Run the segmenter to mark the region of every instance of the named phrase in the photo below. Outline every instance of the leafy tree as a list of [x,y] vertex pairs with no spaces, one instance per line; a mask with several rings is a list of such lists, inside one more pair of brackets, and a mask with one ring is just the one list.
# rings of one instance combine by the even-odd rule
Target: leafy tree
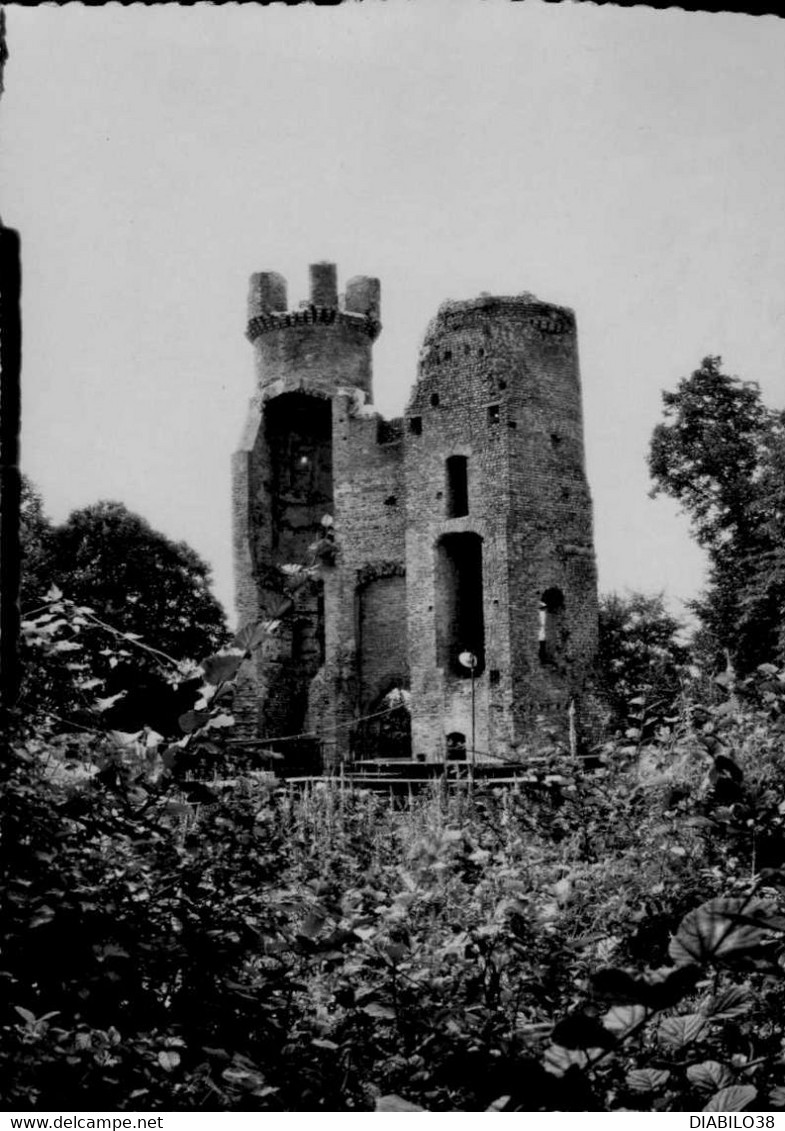
[[[39,511],[30,504],[31,560],[38,551],[43,564],[39,573],[71,599],[89,608],[107,627],[104,641],[92,635],[85,639],[86,652],[79,661],[88,662],[93,676],[101,680],[107,695],[124,692],[111,717],[112,725],[129,729],[146,724],[169,731],[183,705],[173,703],[163,672],[170,667],[168,660],[182,661],[208,655],[227,640],[224,609],[210,591],[210,567],[184,542],[175,543],[118,502],[103,501],[73,512],[65,523],[49,531],[34,521]],[[117,630],[127,635],[127,646],[119,652],[115,647]],[[46,537],[36,544],[36,535]]]
[[68,597],[91,606],[113,626],[142,636],[146,643],[176,658],[199,657],[215,649],[226,638],[225,617],[222,607],[210,591],[211,569],[186,542],[173,542],[119,502],[103,501],[73,512],[64,524],[54,529],[55,581]]
[[632,700],[644,699],[644,706],[660,715],[668,714],[681,690],[681,672],[688,659],[688,651],[678,639],[682,626],[666,609],[663,595],[632,593],[626,596],[611,592],[600,599],[598,652],[595,667],[595,685],[612,712],[612,722],[618,726],[626,720]]
[[782,505],[785,432],[785,414],[768,409],[762,402],[758,385],[722,373],[720,357],[705,357],[699,369],[680,382],[675,392],[663,392],[665,421],[655,427],[650,446],[649,467],[654,483],[652,494],[664,493],[678,500],[691,519],[695,539],[708,551],[710,569],[708,590],[692,605],[707,632],[714,638],[718,659],[727,650],[744,671],[773,657],[782,620],[783,567],[776,543],[782,532]]
[[20,547],[21,571],[20,602],[23,613],[41,604],[41,599],[51,585],[52,571],[52,523],[46,515],[41,494],[29,478],[23,474],[21,484],[20,515]]
[[739,624],[744,638],[761,643],[763,655],[785,662],[785,437],[781,418],[769,435],[762,460],[753,511],[758,533],[758,550],[755,556],[749,558],[749,575],[742,587]]

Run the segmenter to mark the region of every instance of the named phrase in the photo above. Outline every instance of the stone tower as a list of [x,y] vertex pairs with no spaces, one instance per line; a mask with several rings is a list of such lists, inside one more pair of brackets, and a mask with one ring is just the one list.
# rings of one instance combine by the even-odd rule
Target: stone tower
[[[543,716],[564,729],[571,706],[577,707],[596,644],[597,604],[590,500],[584,467],[581,402],[574,315],[526,295],[445,303],[427,330],[415,386],[404,418],[387,421],[372,409],[371,349],[379,330],[379,281],[362,276],[351,280],[339,300],[333,264],[312,266],[310,301],[288,311],[285,280],[273,273],[252,276],[247,333],[256,354],[257,384],[242,445],[234,458],[234,545],[239,623],[266,617],[287,593],[287,575],[301,563],[319,561],[318,580],[298,589],[276,636],[268,638],[239,692],[236,713],[242,738],[267,741],[293,763],[332,767],[347,759],[373,756],[468,757],[473,734],[476,759],[518,757],[531,746]],[[395,732],[389,733],[390,703],[408,700]]]
[[[475,694],[475,745],[480,755],[502,756],[529,740],[539,716],[562,728],[572,701],[577,706],[596,644],[597,604],[591,504],[585,473],[581,398],[575,324],[573,313],[524,295],[445,303],[428,328],[421,355],[419,377],[407,410],[406,492],[407,508],[406,558],[414,748],[431,750],[451,734],[468,737]],[[471,671],[457,657],[466,650],[476,656],[473,689]]]

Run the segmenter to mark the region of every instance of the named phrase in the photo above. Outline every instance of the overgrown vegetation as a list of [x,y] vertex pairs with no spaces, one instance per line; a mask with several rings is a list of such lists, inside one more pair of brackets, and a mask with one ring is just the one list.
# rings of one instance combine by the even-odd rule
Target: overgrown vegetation
[[[70,599],[90,609],[80,617],[92,629],[79,637],[78,657],[52,654],[28,653],[25,697],[20,705],[27,714],[52,705],[59,696],[68,701],[71,687],[67,663],[78,662],[102,688],[105,697],[113,697],[109,719],[112,726],[127,730],[146,725],[169,732],[179,713],[166,683],[171,666],[209,654],[228,639],[224,611],[210,590],[211,570],[187,543],[174,543],[120,503],[104,501],[73,511],[60,526],[47,519],[40,495],[30,481],[23,479],[21,515],[22,585],[21,614],[29,618],[43,611],[42,597],[52,585],[66,593]],[[66,713],[72,720],[75,706],[71,700]]]
[[693,702],[653,728],[637,727],[595,752],[597,768],[588,772],[557,747],[546,753],[518,789],[420,794],[403,805],[329,781],[298,793],[234,763],[226,741],[233,681],[245,656],[274,624],[248,630],[202,665],[199,702],[181,717],[181,738],[169,743],[146,730],[131,734],[104,729],[106,698],[77,658],[91,612],[53,592],[44,611],[25,625],[31,647],[67,660],[90,729],[69,729],[53,716],[21,720],[11,744],[1,815],[9,878],[3,894],[3,1013],[0,1044],[2,1102],[19,1109],[348,1111],[416,1107],[430,1111],[537,1110],[776,1110],[785,1103],[782,1036],[785,860],[785,776],[780,753],[785,721],[785,674],[767,666],[739,684],[723,676],[711,701]]
[[664,421],[653,430],[648,464],[654,483],[653,494],[663,492],[678,500],[690,518],[694,535],[708,553],[710,570],[707,591],[693,604],[704,630],[703,648],[719,663],[728,652],[741,672],[751,671],[761,662],[785,660],[785,413],[764,406],[758,385],[722,373],[722,358],[709,356],[691,376],[680,381],[675,392],[663,392]]
[[592,687],[607,712],[607,725],[614,731],[629,725],[644,714],[649,728],[677,711],[684,692],[689,653],[682,640],[683,626],[668,612],[663,595],[650,595],[634,592],[622,596],[614,592],[600,597],[598,648],[594,666]]
[[[783,1110],[785,1103],[785,771],[785,672],[782,667],[783,419],[762,406],[757,389],[721,374],[718,359],[710,358],[666,400],[666,424],[655,432],[651,464],[657,487],[682,500],[711,559],[710,590],[694,609],[702,620],[702,647],[689,654],[661,598],[610,595],[601,606],[601,646],[594,687],[607,723],[605,736],[584,760],[555,745],[539,753],[515,788],[440,784],[401,803],[328,780],[297,792],[239,755],[231,740],[233,687],[242,665],[293,605],[290,599],[224,647],[222,621],[211,610],[206,567],[120,508],[106,503],[74,517],[57,535],[30,491],[23,515],[28,582],[39,595],[58,559],[75,586],[26,604],[27,679],[20,711],[7,728],[0,822],[7,877],[1,896],[0,1098],[8,1109],[309,1111]],[[146,570],[153,559],[167,578],[157,610],[176,636],[149,635]],[[203,630],[208,658],[198,665],[186,660],[179,631]],[[118,715],[131,675],[138,711]],[[291,587],[306,583],[313,567],[292,567]],[[141,690],[149,672],[157,675],[156,693]],[[196,605],[177,605],[183,584]]]

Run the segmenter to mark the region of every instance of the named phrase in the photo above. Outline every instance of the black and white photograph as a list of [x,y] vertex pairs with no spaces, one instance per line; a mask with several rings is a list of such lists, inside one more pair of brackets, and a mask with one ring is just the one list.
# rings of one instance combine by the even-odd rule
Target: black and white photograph
[[9,1128],[181,1130],[192,1116],[304,1113],[570,1113],[679,1113],[696,1128],[785,1128],[785,21],[777,16],[538,0],[368,0],[335,4],[6,5],[1,18],[0,666],[4,764],[0,794],[0,1104]]

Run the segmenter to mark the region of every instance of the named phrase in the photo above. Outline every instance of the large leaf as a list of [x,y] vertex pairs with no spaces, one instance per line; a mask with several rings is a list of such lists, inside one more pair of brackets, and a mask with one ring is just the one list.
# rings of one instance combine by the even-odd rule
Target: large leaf
[[706,1019],[700,1014],[693,1013],[691,1014],[667,1018],[662,1021],[659,1028],[659,1040],[665,1045],[674,1049],[679,1049],[699,1038],[706,1026]]
[[715,1094],[702,1110],[706,1112],[721,1111],[725,1112],[740,1111],[749,1105],[757,1096],[757,1089],[750,1085],[734,1085],[723,1088]]
[[249,653],[263,642],[270,633],[264,623],[252,623],[241,628],[234,637],[233,643],[235,647]]
[[670,1071],[664,1070],[649,1069],[633,1070],[626,1075],[626,1083],[630,1090],[639,1093],[646,1093],[655,1091],[664,1086],[670,1076]]
[[570,1069],[574,1067],[581,1069],[587,1065],[589,1058],[587,1052],[581,1049],[569,1049],[553,1043],[546,1050],[543,1057],[543,1064],[547,1072],[557,1076],[562,1076]]
[[766,917],[777,911],[773,904],[762,901],[751,901],[741,898],[715,898],[703,904],[685,916],[669,946],[670,957],[678,966],[693,963],[702,964],[736,958],[754,949],[767,940]]
[[704,1014],[714,1020],[729,1019],[740,1015],[747,1011],[752,1003],[752,996],[748,986],[731,985],[712,997],[703,1007]]
[[216,685],[234,679],[244,659],[244,652],[233,652],[235,653],[216,654],[209,657],[202,663],[202,667],[205,679],[209,684]]
[[209,721],[211,716],[209,711],[200,711],[190,710],[179,717],[178,722],[179,726],[184,733],[188,734],[203,726]]
[[696,1088],[706,1091],[714,1091],[727,1087],[732,1079],[732,1074],[729,1068],[715,1060],[708,1060],[701,1063],[689,1066],[687,1070],[687,1076],[691,1084]]
[[422,1107],[412,1104],[396,1095],[387,1095],[376,1098],[375,1111],[380,1112],[416,1112],[426,1111]]
[[620,1038],[624,1036],[643,1022],[648,1015],[648,1011],[643,1005],[629,1005],[615,1006],[602,1017],[603,1027]]

